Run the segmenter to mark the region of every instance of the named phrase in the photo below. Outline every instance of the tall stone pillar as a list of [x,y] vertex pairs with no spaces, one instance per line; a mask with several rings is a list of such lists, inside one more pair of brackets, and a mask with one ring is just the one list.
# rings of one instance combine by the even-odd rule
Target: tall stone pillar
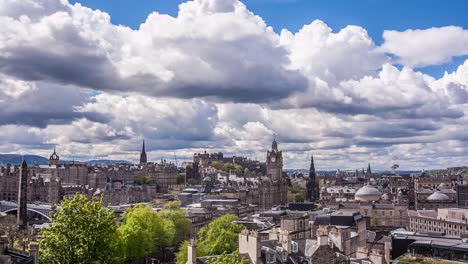
[[27,198],[28,170],[27,164],[25,160],[22,161],[19,180],[18,202],[17,200],[18,205],[17,214],[17,223],[20,229],[25,229],[27,225]]
[[33,264],[39,264],[39,244],[35,242],[31,242],[29,246],[29,253],[32,258],[33,256]]

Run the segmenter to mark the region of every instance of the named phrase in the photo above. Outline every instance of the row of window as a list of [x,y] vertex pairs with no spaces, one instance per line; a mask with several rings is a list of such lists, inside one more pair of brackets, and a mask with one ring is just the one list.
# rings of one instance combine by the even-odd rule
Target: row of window
[[[380,210],[382,211],[377,210],[376,209],[375,214],[377,217],[380,213],[380,215],[385,216],[386,214],[386,210]],[[404,211],[402,210],[399,211],[399,216],[404,216]],[[390,210],[388,213],[389,216],[393,216],[393,210]],[[364,215],[366,216],[368,215],[368,211],[366,208],[364,211]]]
[[[437,226],[442,227],[442,223],[443,224],[443,228],[444,227],[452,228],[452,224],[450,223],[447,224],[446,222],[437,221],[418,219],[410,218],[410,222],[412,223],[427,224],[434,226]],[[462,225],[459,225],[453,224],[453,226],[455,229],[458,225],[460,230],[462,229]],[[468,226],[465,226],[466,230],[468,230]]]
[[16,193],[3,193],[3,200],[10,201],[16,201]]
[[[411,224],[410,229],[410,230],[418,232],[444,232],[448,235],[457,235],[457,236],[461,235],[462,232],[463,234],[462,226],[459,226],[458,230],[456,230],[458,228],[454,226],[455,230],[444,228],[438,227],[433,227],[429,226],[429,227],[422,225]],[[465,228],[465,231],[468,231],[468,228]]]

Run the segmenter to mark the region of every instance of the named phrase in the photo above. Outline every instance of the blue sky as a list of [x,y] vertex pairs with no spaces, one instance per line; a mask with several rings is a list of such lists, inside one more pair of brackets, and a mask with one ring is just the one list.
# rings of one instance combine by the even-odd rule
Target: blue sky
[[[379,45],[383,43],[382,34],[384,30],[392,30],[403,31],[409,29],[423,29],[453,25],[468,28],[468,1],[456,0],[451,1],[435,0],[361,0],[357,1],[345,0],[243,0],[250,10],[261,17],[278,32],[284,27],[295,33],[304,25],[316,19],[324,20],[335,32],[348,25],[357,25],[366,29],[376,44]],[[178,11],[178,5],[186,1],[176,0],[82,0],[72,0],[71,3],[79,2],[88,7],[101,10],[110,14],[113,23],[125,25],[137,29],[150,13],[155,11],[161,13],[176,16]],[[436,77],[441,77],[445,71],[454,71],[468,56],[455,57],[451,63],[426,67],[418,70]]]

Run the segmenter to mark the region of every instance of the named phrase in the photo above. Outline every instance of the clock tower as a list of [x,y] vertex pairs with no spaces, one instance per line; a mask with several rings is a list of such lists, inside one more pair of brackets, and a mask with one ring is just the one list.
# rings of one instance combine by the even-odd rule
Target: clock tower
[[278,146],[276,140],[273,140],[272,144],[272,148],[271,151],[267,151],[266,170],[267,176],[271,178],[270,179],[274,181],[278,181],[282,179],[282,168],[283,166],[282,153],[283,152],[278,150]]

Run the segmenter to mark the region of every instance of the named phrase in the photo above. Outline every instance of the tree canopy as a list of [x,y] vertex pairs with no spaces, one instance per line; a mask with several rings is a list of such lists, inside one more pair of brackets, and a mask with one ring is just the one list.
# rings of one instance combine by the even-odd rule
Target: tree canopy
[[179,184],[183,184],[185,181],[185,175],[182,173],[178,173],[176,176],[176,183]]
[[298,193],[298,194],[295,195],[295,202],[300,203],[304,202],[305,200],[305,198],[303,194]]
[[185,211],[180,209],[181,203],[180,201],[171,201],[166,204],[163,209],[158,214],[163,218],[170,220],[173,224],[175,228],[175,232],[172,243],[172,246],[178,246],[180,243],[189,238],[192,231],[192,225],[190,221],[185,217]]
[[[203,256],[227,254],[234,252],[238,247],[238,236],[244,227],[243,225],[233,222],[239,218],[231,213],[218,218],[209,224],[208,227],[203,227],[198,233],[198,238],[196,245],[197,256]],[[187,259],[187,243],[184,242],[179,249],[179,253],[177,255],[177,264],[184,264]]]
[[103,198],[96,200],[90,200],[84,195],[76,195],[71,198],[62,200],[61,207],[55,207],[55,213],[51,214],[52,224],[42,232],[43,239],[40,240],[41,258],[41,263],[61,263],[59,264],[78,263],[88,264],[97,263],[120,263],[122,260],[118,248],[119,243],[117,233],[117,228],[113,211],[103,206]]
[[137,176],[135,179],[135,184],[140,185],[153,185],[157,184],[155,179],[149,176]]
[[249,264],[249,263],[248,259],[240,255],[238,250],[237,250],[233,252],[235,253],[229,254],[231,255],[224,254],[221,256],[216,258],[212,258],[207,260],[207,264]]
[[119,236],[121,240],[124,257],[127,260],[135,260],[157,252],[158,248],[171,246],[176,232],[175,227],[171,220],[162,217],[151,209],[153,208],[146,205],[141,204],[126,210],[123,215],[122,222],[118,229]]
[[221,170],[227,173],[228,173],[232,170],[233,171],[238,175],[242,175],[243,171],[244,173],[244,169],[241,165],[230,163],[225,163],[222,167],[222,169]]

